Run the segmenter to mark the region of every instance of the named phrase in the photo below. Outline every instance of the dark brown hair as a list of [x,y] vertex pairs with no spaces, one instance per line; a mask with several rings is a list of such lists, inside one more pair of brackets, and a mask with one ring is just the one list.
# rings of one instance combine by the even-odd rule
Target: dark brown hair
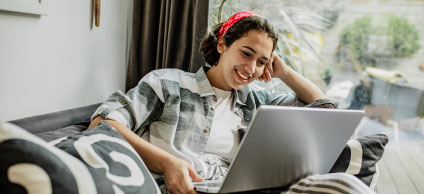
[[[251,17],[246,17],[240,20],[231,26],[227,32],[223,36],[225,44],[229,48],[234,41],[246,35],[250,30],[256,30],[262,32],[266,32],[273,41],[273,50],[275,49],[278,39],[278,33],[267,20],[261,17],[255,16],[249,16]],[[223,22],[214,26],[211,32],[208,32],[201,42],[200,47],[200,52],[207,63],[211,65],[215,65],[219,60],[220,54],[217,49],[218,39],[218,34]]]

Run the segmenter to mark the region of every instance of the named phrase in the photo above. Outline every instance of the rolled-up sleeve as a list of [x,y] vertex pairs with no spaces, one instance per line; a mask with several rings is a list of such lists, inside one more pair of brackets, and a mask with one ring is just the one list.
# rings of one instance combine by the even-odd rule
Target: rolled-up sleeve
[[306,105],[303,101],[295,96],[296,95],[290,92],[286,93],[285,93],[277,91],[261,90],[259,91],[255,91],[256,99],[258,100],[259,104],[268,105],[292,106],[296,106],[300,107]]
[[302,107],[325,108],[335,108],[335,105],[328,99],[319,99],[315,101],[310,104],[307,104],[304,102],[293,93],[292,92],[284,93],[276,91],[269,91],[263,90],[258,93],[258,96],[262,96],[263,100],[262,101],[263,104],[272,105],[289,106]]
[[162,97],[160,82],[154,74],[148,73],[138,84],[138,85],[130,90],[125,94],[120,91],[115,92],[111,95],[108,98],[94,113],[91,118],[92,119],[99,115],[105,118],[117,121],[123,124],[132,130],[135,131],[149,124],[161,116],[163,109],[163,102],[161,101]]

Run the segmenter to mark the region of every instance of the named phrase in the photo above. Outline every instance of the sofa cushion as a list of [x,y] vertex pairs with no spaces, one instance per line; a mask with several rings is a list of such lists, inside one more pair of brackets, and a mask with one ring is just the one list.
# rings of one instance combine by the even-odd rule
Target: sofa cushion
[[60,194],[75,193],[99,193],[103,194],[112,193],[160,193],[158,188],[145,165],[133,148],[129,145],[121,135],[105,122],[101,122],[99,126],[90,130],[67,137],[48,143],[19,127],[13,124],[0,122],[0,167],[0,184],[4,193],[56,193]]
[[362,181],[373,189],[375,189],[378,177],[377,163],[382,157],[384,152],[385,146],[389,140],[389,134],[373,134],[349,140],[342,152],[338,158],[329,173],[344,172],[354,175]]

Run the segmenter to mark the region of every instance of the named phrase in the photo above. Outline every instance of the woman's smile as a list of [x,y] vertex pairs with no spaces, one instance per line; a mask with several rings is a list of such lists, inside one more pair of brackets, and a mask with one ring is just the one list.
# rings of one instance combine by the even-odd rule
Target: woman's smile
[[242,83],[243,83],[247,82],[250,77],[250,76],[245,74],[240,71],[239,71],[236,69],[235,68],[236,76]]

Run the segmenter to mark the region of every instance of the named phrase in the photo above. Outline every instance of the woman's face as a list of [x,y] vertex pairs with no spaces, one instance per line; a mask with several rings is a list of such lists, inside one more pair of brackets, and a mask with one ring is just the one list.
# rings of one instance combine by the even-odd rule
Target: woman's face
[[233,42],[228,48],[221,39],[217,46],[218,51],[221,55],[217,67],[220,68],[224,79],[221,88],[227,90],[236,89],[240,89],[244,87],[261,76],[267,63],[271,56],[273,45],[273,40],[265,32],[261,32],[256,30],[251,30],[239,39]]

